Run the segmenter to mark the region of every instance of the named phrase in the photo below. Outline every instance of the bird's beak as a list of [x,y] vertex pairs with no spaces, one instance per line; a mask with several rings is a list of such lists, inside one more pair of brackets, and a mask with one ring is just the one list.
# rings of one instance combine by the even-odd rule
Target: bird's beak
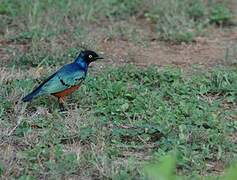
[[98,59],[105,59],[103,57],[99,56],[100,57],[96,57],[96,61]]

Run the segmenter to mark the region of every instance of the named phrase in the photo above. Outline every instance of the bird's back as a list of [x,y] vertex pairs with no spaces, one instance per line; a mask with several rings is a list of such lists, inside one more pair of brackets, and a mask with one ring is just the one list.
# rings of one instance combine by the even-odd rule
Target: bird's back
[[37,97],[43,95],[47,95],[57,93],[65,90],[68,89],[73,86],[80,84],[82,80],[84,80],[86,76],[87,70],[88,69],[83,68],[79,65],[76,63],[72,63],[64,66],[55,73],[48,78],[42,83],[34,90],[28,95],[21,100],[26,101],[30,101],[33,97]]

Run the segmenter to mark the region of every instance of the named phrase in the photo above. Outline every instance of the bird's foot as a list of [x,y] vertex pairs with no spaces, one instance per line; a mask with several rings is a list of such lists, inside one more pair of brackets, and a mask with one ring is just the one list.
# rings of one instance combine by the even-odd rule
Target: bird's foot
[[63,104],[59,103],[59,106],[60,112],[64,112],[67,111],[67,110]]

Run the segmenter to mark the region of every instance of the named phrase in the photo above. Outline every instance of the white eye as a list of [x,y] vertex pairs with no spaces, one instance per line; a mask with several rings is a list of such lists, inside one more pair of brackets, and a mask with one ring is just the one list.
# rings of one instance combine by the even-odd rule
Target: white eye
[[89,55],[89,58],[92,58],[92,55]]

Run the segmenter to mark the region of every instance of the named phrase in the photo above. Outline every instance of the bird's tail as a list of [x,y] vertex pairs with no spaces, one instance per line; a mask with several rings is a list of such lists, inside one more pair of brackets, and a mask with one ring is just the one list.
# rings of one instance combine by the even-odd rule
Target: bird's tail
[[37,88],[34,90],[29,94],[22,98],[22,101],[25,102],[31,101],[33,98],[39,96],[40,88]]

